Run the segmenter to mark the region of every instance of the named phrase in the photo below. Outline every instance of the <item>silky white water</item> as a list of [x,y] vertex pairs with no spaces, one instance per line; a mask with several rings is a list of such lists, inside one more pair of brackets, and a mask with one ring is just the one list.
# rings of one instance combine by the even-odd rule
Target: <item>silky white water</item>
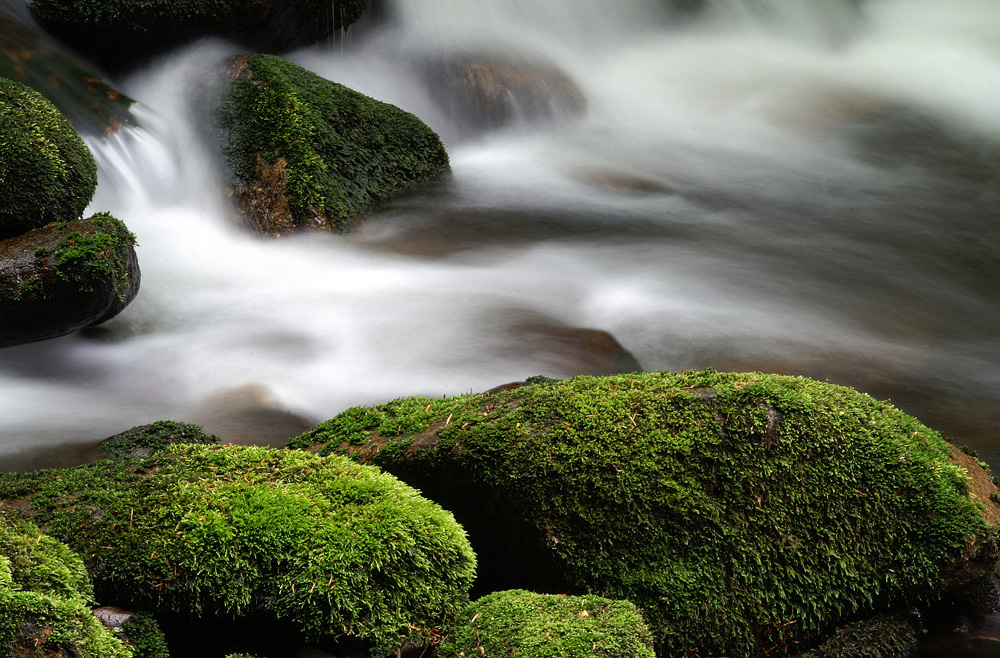
[[[142,283],[137,301],[99,331],[0,350],[0,469],[54,462],[54,455],[156,419],[199,420],[243,386],[267,393],[273,406],[318,422],[352,406],[412,395],[440,396],[477,391],[532,375],[571,376],[575,365],[544,342],[517,330],[527,321],[610,331],[648,370],[697,368],[752,369],[829,378],[885,398],[988,455],[1000,455],[1000,182],[1000,5],[992,1],[870,0],[866,2],[716,0],[696,19],[681,19],[654,0],[604,1],[399,0],[382,22],[367,22],[338,40],[290,54],[288,58],[330,79],[416,113],[443,136],[452,159],[451,176],[367,213],[352,236],[312,234],[274,241],[251,237],[230,220],[210,118],[220,66],[236,47],[217,41],[196,43],[114,83],[138,101],[139,127],[88,141],[99,164],[99,186],[91,211],[111,210],[138,236]],[[584,116],[505,128],[475,139],[464,138],[432,99],[418,72],[426,58],[477,49],[551,61],[577,82],[589,103]]]

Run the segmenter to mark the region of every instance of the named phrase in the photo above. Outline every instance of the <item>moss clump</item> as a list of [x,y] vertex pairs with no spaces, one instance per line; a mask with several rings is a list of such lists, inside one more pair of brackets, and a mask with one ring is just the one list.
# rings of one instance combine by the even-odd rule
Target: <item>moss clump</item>
[[484,656],[518,656],[522,658],[653,658],[652,637],[640,613],[632,603],[593,596],[563,596],[539,594],[523,590],[508,590],[490,594],[470,604],[438,650],[438,656],[445,658]]
[[[324,225],[339,232],[350,228],[356,214],[418,182],[427,180],[448,169],[448,157],[437,135],[418,118],[394,106],[370,98],[272,55],[254,55],[239,59],[220,114],[226,137],[223,147],[238,202],[252,227],[263,233],[278,233],[293,227]],[[280,192],[273,200],[261,192],[261,178]]]
[[802,658],[901,658],[909,655],[916,646],[918,635],[909,619],[903,614],[891,615],[879,615],[873,618],[854,622],[837,629],[831,637],[819,647],[803,654]]
[[132,651],[134,658],[169,658],[170,652],[164,635],[156,621],[152,616],[144,613],[132,613],[124,623],[122,630],[128,646]]
[[158,421],[151,424],[136,427],[105,440],[98,446],[98,451],[108,457],[116,460],[146,457],[173,444],[219,444],[219,436],[203,434],[201,426],[171,421]]
[[78,219],[90,201],[97,186],[96,165],[88,148],[54,106],[37,92],[18,82],[0,78],[0,239],[20,235],[50,222]]
[[144,459],[109,460],[76,468],[0,477],[0,497],[13,500],[51,534],[64,539],[84,556],[99,596],[131,607],[200,619],[253,617],[257,622],[289,627],[309,640],[339,643],[359,642],[387,652],[404,636],[417,640],[431,637],[433,628],[448,620],[457,610],[474,577],[475,560],[464,533],[452,516],[388,474],[336,457],[324,459],[301,452],[244,447],[175,444]]
[[51,257],[53,271],[61,280],[82,282],[80,290],[84,292],[93,292],[93,285],[85,282],[113,282],[116,300],[122,308],[127,304],[126,299],[135,282],[131,280],[130,262],[131,250],[136,244],[135,235],[128,230],[124,223],[106,212],[100,212],[86,220],[93,230],[71,230],[63,235],[52,251],[36,252],[36,262]]
[[512,390],[442,399],[410,398],[368,408],[352,408],[294,440],[292,446],[348,454],[391,471],[452,511],[469,532],[489,588],[524,587],[544,591],[586,591],[634,602],[643,609],[661,655],[757,655],[804,650],[834,625],[874,610],[937,597],[961,565],[988,572],[997,557],[997,539],[978,509],[993,502],[973,499],[965,471],[949,462],[950,448],[940,435],[887,404],[849,389],[802,378],[708,371],[619,375],[531,383]]
[[38,529],[29,523],[14,520],[0,512],[0,656],[52,656],[69,655],[81,658],[129,658],[130,652],[91,613],[89,605],[92,595],[91,587],[81,559],[61,543],[40,533]]

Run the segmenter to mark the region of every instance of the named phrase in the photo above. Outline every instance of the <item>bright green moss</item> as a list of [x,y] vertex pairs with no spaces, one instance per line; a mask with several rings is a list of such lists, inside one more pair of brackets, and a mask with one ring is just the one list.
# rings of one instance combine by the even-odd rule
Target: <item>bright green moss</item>
[[257,186],[263,170],[274,169],[292,218],[287,223],[302,226],[326,224],[331,230],[343,231],[351,228],[355,216],[375,203],[448,169],[448,158],[440,139],[418,118],[394,106],[370,98],[272,55],[253,55],[244,59],[221,107],[221,122],[227,135],[223,150],[245,210],[255,204],[247,198]]
[[[970,497],[965,472],[949,462],[949,447],[940,435],[892,407],[853,390],[802,378],[706,371],[585,377],[529,384],[515,390],[438,400],[412,398],[368,408],[354,408],[292,441],[295,446],[342,452],[386,468],[456,513],[472,536],[484,573],[524,583],[524,545],[534,546],[533,557],[549,560],[563,587],[633,601],[644,610],[661,655],[756,655],[808,646],[835,623],[898,603],[932,599],[940,594],[946,567],[966,558],[966,543],[978,538],[984,551],[979,560],[996,560],[996,541]],[[476,534],[513,519],[531,531],[508,539],[499,531],[483,546]],[[519,560],[504,562],[504,554],[517,552]]]
[[103,627],[90,611],[91,587],[81,559],[60,542],[42,534],[32,524],[13,520],[0,512],[0,655],[26,655],[25,651],[43,651],[50,655],[73,655],[79,658],[128,658],[132,655],[112,633]]
[[262,620],[283,621],[308,638],[328,642],[356,641],[388,652],[401,637],[424,638],[456,612],[474,577],[475,560],[463,531],[448,513],[390,475],[337,456],[325,459],[299,452],[243,447],[176,444],[143,459],[110,460],[72,469],[0,477],[0,498],[28,497],[34,521],[84,554],[101,599],[141,609],[201,618],[254,616]]
[[[135,235],[128,230],[125,224],[108,213],[101,212],[86,220],[93,230],[85,232],[77,230],[64,234],[53,251],[42,250],[41,254],[36,253],[36,259],[40,260],[54,255],[54,270],[59,279],[86,282],[113,282],[118,304],[124,307],[131,285],[129,270],[129,252],[136,243]],[[83,291],[92,291],[91,287]]]
[[634,605],[626,601],[616,601],[595,596],[563,596],[538,594],[523,590],[508,590],[490,594],[470,604],[439,648],[437,655],[443,658],[486,656],[517,656],[521,658],[653,658],[652,637],[641,615]]
[[95,162],[88,148],[54,106],[37,92],[18,82],[0,79],[0,239],[16,236],[51,222],[79,219],[92,197],[97,183]]

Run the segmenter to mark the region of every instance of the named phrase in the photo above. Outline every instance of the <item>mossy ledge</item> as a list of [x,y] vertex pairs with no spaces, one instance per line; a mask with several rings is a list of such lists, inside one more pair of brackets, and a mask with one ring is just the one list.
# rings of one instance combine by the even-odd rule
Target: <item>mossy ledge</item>
[[230,83],[221,107],[220,118],[224,133],[223,151],[231,176],[234,199],[247,224],[261,234],[276,235],[305,227],[326,227],[334,231],[350,230],[358,213],[422,181],[430,180],[449,169],[448,156],[438,136],[417,117],[392,105],[377,101],[273,55],[253,55],[235,59]]
[[290,445],[380,465],[454,512],[469,533],[480,560],[479,591],[518,588],[555,592],[586,592],[633,601],[643,609],[661,656],[796,654],[819,642],[836,625],[879,610],[936,599],[946,587],[990,573],[998,554],[990,499],[973,494],[969,477],[986,478],[952,463],[950,445],[937,433],[890,405],[848,388],[796,377],[706,371],[531,380],[520,388],[442,399],[410,398],[370,407],[354,407],[292,441]]
[[53,222],[79,219],[93,196],[97,184],[96,165],[89,150],[68,122],[51,103],[36,91],[18,82],[0,78],[0,240],[19,235]]
[[65,545],[43,534],[33,524],[14,518],[0,510],[0,655],[47,657],[74,656],[78,658],[131,658],[131,652],[91,614],[90,605],[93,594],[82,560]]
[[438,649],[438,658],[471,658],[475,656],[517,656],[521,658],[654,658],[651,635],[640,613],[632,603],[607,599],[593,595],[583,596],[544,595],[522,590],[507,590],[488,595],[470,603]]
[[244,619],[329,646],[366,647],[382,654],[393,650],[403,638],[423,642],[458,612],[474,577],[475,559],[465,535],[452,516],[392,476],[341,457],[322,458],[297,451],[181,443],[168,446],[145,458],[119,458],[70,469],[0,476],[0,498],[54,536],[63,539],[83,556],[101,601],[190,620]]

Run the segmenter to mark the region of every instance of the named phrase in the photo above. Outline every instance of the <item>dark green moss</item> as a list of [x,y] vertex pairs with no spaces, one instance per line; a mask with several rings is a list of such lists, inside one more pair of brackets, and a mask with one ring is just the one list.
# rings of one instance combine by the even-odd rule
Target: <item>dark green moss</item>
[[18,82],[0,79],[0,239],[22,234],[51,222],[79,219],[92,197],[97,183],[95,162],[88,148],[54,106],[37,92]]
[[111,458],[119,460],[145,457],[174,444],[219,444],[219,436],[203,434],[201,426],[171,421],[158,421],[151,424],[135,427],[127,431],[109,438],[100,444],[98,451]]
[[[128,230],[125,224],[108,213],[104,212],[96,214],[87,220],[94,230],[85,232],[76,230],[64,234],[52,252],[45,251],[40,257],[36,252],[36,259],[43,260],[51,255],[54,260],[53,269],[58,277],[64,280],[100,282],[112,281],[119,304],[123,307],[131,286],[128,256],[125,252],[136,245],[135,235]],[[92,288],[84,287],[82,291],[91,291]]]
[[123,623],[123,634],[129,647],[133,653],[133,658],[169,658],[170,652],[164,635],[154,617],[145,613],[134,613]]
[[245,447],[174,444],[144,459],[107,460],[73,469],[0,476],[0,498],[13,499],[53,536],[63,538],[84,556],[100,597],[126,606],[194,618],[240,618],[251,615],[261,623],[290,626],[307,639],[328,642],[361,642],[389,652],[401,638],[426,639],[458,610],[474,576],[475,560],[464,533],[452,516],[391,476],[340,457],[323,459],[300,452]]
[[496,657],[515,656],[522,658],[653,658],[652,637],[640,613],[632,603],[593,596],[563,596],[539,594],[523,590],[509,590],[490,594],[470,604],[438,649],[438,656],[445,658],[484,656]]
[[[353,408],[293,441],[291,445],[347,454],[388,469],[453,511],[470,532],[484,572],[518,582],[527,568],[526,548],[562,580],[548,585],[635,601],[645,612],[661,655],[752,655],[805,648],[832,625],[879,608],[936,598],[946,583],[947,568],[968,558],[984,569],[997,558],[996,540],[970,496],[965,471],[949,463],[949,447],[940,435],[887,404],[849,389],[802,378],[708,371],[584,377],[525,385],[514,390],[444,399],[411,398],[369,408]],[[516,522],[529,526],[530,533],[504,537]],[[981,552],[968,556],[967,545]]]
[[[242,60],[221,109],[221,122],[226,132],[224,153],[232,173],[234,185],[245,212],[253,212],[256,202],[253,198],[263,171],[274,170],[272,187],[282,186],[282,210],[287,206],[290,219],[277,228],[325,224],[332,230],[348,230],[356,214],[420,181],[427,180],[448,169],[448,157],[437,135],[415,116],[386,103],[381,103],[272,55],[253,55]],[[254,226],[263,222],[249,219]]]
[[903,613],[891,616],[881,615],[872,618],[854,622],[837,629],[831,637],[819,647],[804,654],[801,658],[902,658],[909,655],[916,646],[918,637],[910,620]]
[[129,651],[90,613],[92,590],[82,560],[63,544],[42,534],[32,524],[12,519],[0,511],[0,655],[69,655],[90,658],[129,658]]

